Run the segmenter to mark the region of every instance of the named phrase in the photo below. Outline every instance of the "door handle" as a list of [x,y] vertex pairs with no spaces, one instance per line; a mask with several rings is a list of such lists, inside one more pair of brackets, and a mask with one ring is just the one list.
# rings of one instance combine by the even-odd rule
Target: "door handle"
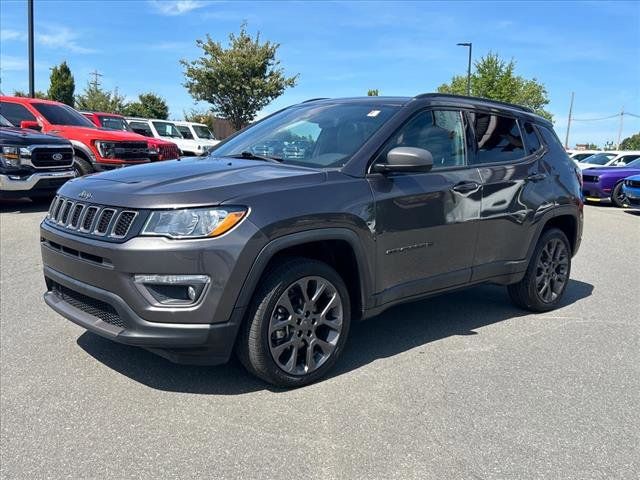
[[461,182],[452,187],[451,190],[461,193],[465,193],[477,190],[480,186],[477,182],[470,181],[468,182]]
[[526,177],[525,180],[528,181],[533,182],[537,182],[543,180],[547,177],[547,174],[541,173],[535,173],[537,174],[532,174]]

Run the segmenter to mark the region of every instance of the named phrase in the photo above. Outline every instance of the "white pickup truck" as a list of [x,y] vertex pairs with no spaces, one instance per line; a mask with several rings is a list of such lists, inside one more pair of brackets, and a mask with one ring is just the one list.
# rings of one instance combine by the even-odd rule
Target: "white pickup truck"
[[149,137],[164,139],[175,143],[179,148],[182,156],[199,156],[206,155],[212,147],[219,141],[204,140],[192,138],[185,138],[176,125],[176,122],[164,120],[127,117],[126,120],[134,132]]

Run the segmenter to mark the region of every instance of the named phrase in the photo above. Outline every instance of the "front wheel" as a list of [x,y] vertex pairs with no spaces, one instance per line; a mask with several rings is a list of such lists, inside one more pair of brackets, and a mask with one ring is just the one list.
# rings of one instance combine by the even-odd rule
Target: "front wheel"
[[623,190],[623,182],[619,182],[613,189],[611,198],[612,202],[616,207],[621,208],[628,207],[629,203]]
[[302,258],[293,258],[283,262],[264,277],[251,305],[238,338],[237,355],[248,370],[269,383],[282,387],[297,387],[309,384],[324,376],[336,362],[344,347],[350,326],[350,302],[347,289],[342,279],[335,270],[323,262]]
[[508,286],[508,292],[513,302],[519,307],[536,312],[543,312],[551,310],[557,307],[565,291],[569,281],[571,266],[571,247],[565,234],[559,229],[554,228],[544,231],[535,248],[524,277],[520,282]]
[[78,156],[74,156],[73,167],[76,173],[76,177],[80,177],[95,172],[95,170],[91,164],[91,163],[84,159]]

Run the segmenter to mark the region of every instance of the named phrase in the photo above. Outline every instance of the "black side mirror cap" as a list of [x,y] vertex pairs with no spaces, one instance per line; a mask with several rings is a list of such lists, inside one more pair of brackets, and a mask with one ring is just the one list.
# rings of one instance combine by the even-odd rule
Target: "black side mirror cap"
[[397,147],[390,150],[387,154],[387,163],[377,163],[373,165],[372,171],[378,173],[401,172],[427,172],[431,170],[433,166],[433,158],[430,150],[412,147]]

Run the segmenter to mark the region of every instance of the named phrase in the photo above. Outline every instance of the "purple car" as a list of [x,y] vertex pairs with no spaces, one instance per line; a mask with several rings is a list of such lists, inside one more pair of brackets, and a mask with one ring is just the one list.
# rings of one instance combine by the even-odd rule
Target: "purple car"
[[628,205],[623,189],[623,180],[627,177],[640,174],[640,159],[636,159],[623,167],[605,167],[588,169],[583,171],[583,195],[587,200],[594,199],[600,200],[605,199],[609,199],[618,207],[622,207]]

